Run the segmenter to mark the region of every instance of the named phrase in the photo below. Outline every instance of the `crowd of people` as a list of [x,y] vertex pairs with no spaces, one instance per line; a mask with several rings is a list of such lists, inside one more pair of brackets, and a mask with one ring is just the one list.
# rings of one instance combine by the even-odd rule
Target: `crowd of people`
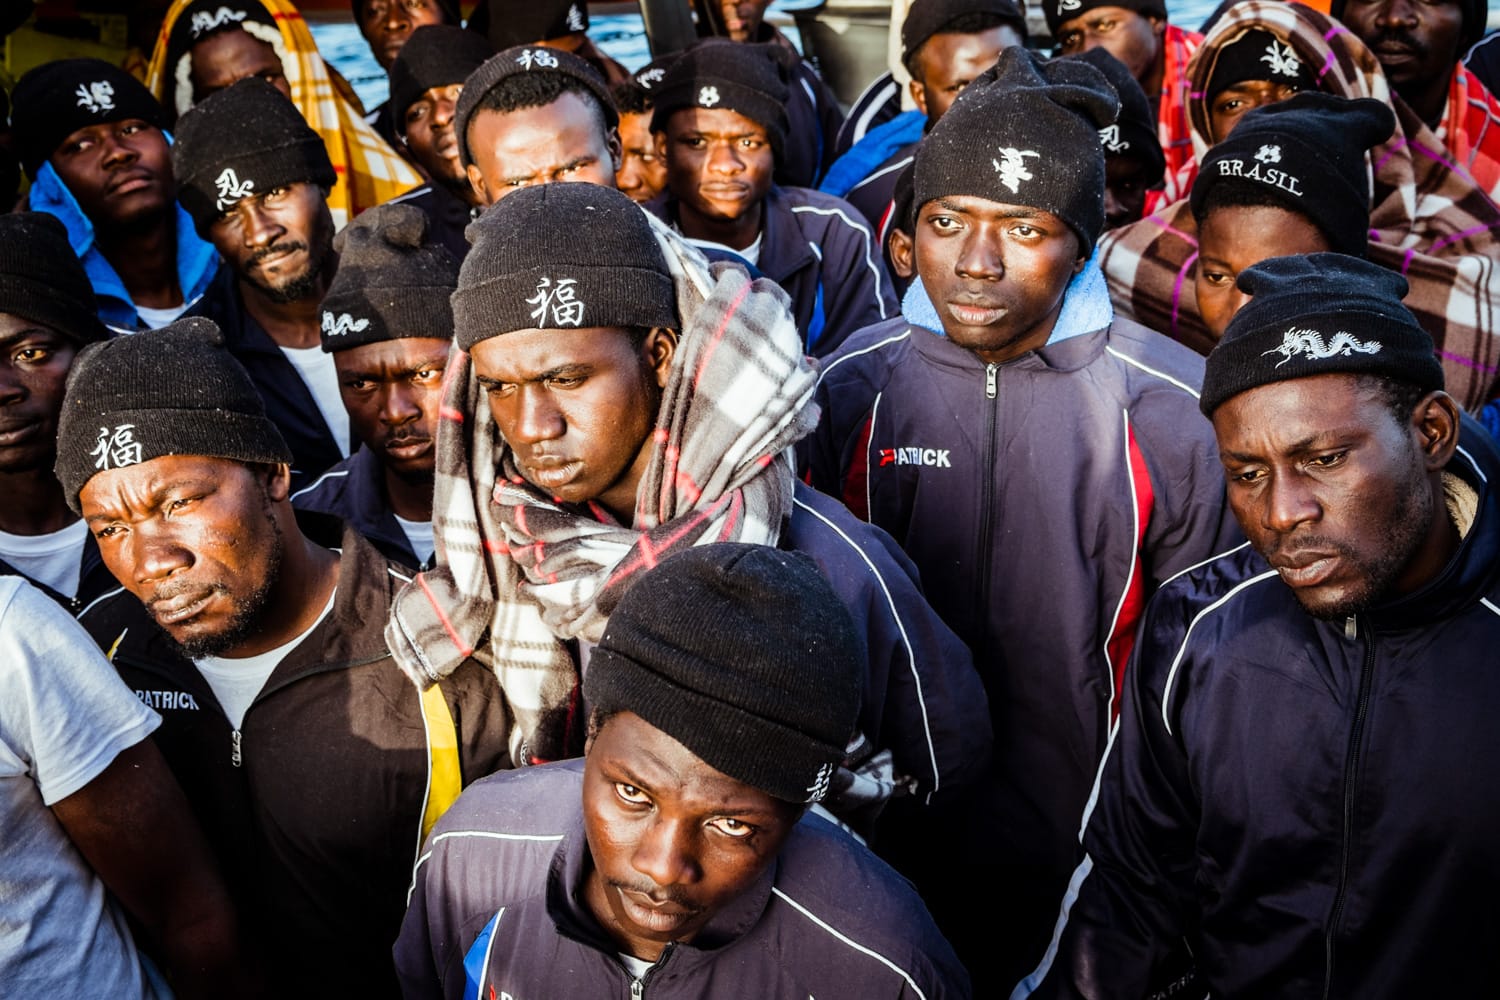
[[1035,39],[1016,0],[914,0],[900,25],[900,62],[844,111],[817,71],[751,0],[699,4],[699,42],[632,70],[593,45],[585,0],[482,1],[466,20],[453,0],[354,0],[353,17],[389,82],[389,101],[366,111],[286,0],[174,0],[140,76],[98,59],[57,59],[29,71],[9,90],[9,144],[30,183],[0,228],[0,765],[0,994],[30,1000],[95,987],[123,997],[1087,997],[1091,998],[1487,996],[1500,880],[1500,728],[1500,473],[1500,59],[1480,0],[1229,0],[1198,33],[1171,23],[1161,0],[1040,0],[1050,39]]

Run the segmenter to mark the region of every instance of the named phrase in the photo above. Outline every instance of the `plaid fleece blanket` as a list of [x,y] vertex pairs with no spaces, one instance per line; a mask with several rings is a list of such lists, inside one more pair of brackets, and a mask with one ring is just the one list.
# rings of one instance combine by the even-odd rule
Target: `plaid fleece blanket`
[[1165,59],[1162,90],[1158,108],[1158,137],[1165,159],[1164,188],[1148,193],[1147,212],[1171,203],[1186,195],[1188,188],[1177,188],[1177,175],[1195,161],[1189,114],[1190,81],[1188,71],[1191,60],[1203,40],[1203,36],[1170,24],[1165,29],[1162,41]]
[[[357,99],[344,80],[332,72],[322,59],[303,16],[286,0],[257,0],[277,21],[282,43],[278,50],[294,103],[310,126],[321,136],[339,181],[327,199],[336,231],[361,212],[419,186],[424,182],[415,169],[398,155],[364,119]],[[187,108],[179,106],[175,67],[166,66],[168,41],[177,18],[193,0],[175,0],[164,18],[147,72],[146,85],[162,103],[179,114]]]
[[1490,197],[1492,201],[1500,203],[1500,100],[1460,63],[1455,68],[1444,115],[1437,130],[1449,154]]
[[[1405,302],[1434,340],[1451,392],[1466,409],[1477,410],[1497,394],[1500,352],[1500,210],[1449,156],[1440,140],[1392,91],[1375,56],[1359,39],[1329,17],[1298,4],[1263,0],[1246,0],[1230,9],[1210,32],[1191,65],[1193,139],[1199,158],[1209,148],[1207,103],[1201,97],[1218,50],[1250,25],[1271,31],[1308,64],[1318,68],[1321,89],[1346,98],[1372,97],[1392,104],[1398,121],[1394,136],[1370,153],[1373,183],[1369,258],[1405,275],[1412,286]],[[1122,313],[1206,354],[1214,344],[1199,316],[1192,283],[1197,253],[1196,227],[1186,198],[1133,224],[1105,234],[1099,248],[1115,307]]]
[[579,753],[584,727],[578,712],[578,673],[565,639],[598,642],[610,611],[639,575],[667,555],[687,546],[725,541],[774,544],[790,510],[794,481],[789,448],[816,425],[815,372],[804,357],[785,293],[768,280],[752,281],[734,265],[709,265],[696,250],[652,217],[653,227],[674,275],[683,326],[654,432],[650,466],[639,488],[634,525],[621,525],[595,504],[583,509],[565,507],[524,481],[497,430],[466,355],[455,351],[445,374],[442,418],[438,434],[434,521],[437,564],[398,593],[385,635],[398,664],[425,688],[472,655],[494,669],[518,722],[510,744],[514,761],[535,763]]

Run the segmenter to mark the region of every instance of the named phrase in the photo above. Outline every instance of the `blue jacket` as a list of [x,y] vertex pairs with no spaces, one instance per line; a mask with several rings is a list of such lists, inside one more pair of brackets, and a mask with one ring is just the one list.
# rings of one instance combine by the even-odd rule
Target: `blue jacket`
[[380,460],[368,446],[361,446],[353,455],[330,468],[313,482],[294,493],[291,498],[295,508],[327,514],[337,517],[359,532],[387,558],[408,568],[414,569],[422,567],[387,500],[384,487],[384,472]]
[[712,997],[938,999],[970,996],[966,975],[909,884],[844,833],[810,814],[793,829],[781,852],[757,881],[715,914],[692,943],[672,944],[641,980],[621,963],[616,946],[580,900],[590,861],[581,808],[583,762],[565,761],[492,776],[473,784],[438,823],[416,868],[410,906],[394,950],[406,1000],[458,1000],[470,997],[687,1000]]
[[899,319],[852,337],[825,365],[816,396],[823,417],[806,450],[811,483],[890,533],[915,562],[932,605],[967,643],[986,687],[995,739],[994,763],[944,849],[949,890],[952,870],[965,871],[964,894],[975,884],[1006,896],[1003,930],[986,949],[992,967],[1012,966],[1011,984],[1035,961],[1078,853],[1077,831],[1116,708],[1116,693],[1145,600],[1160,581],[1240,541],[1227,507],[1212,428],[1196,408],[1203,358],[1155,333],[1122,319],[1108,323],[1108,306],[1070,288],[1053,342],[1004,364],[989,364],[943,337]]
[[[898,314],[897,299],[880,252],[862,216],[846,202],[810,189],[773,186],[765,199],[758,270],[776,282],[791,296],[793,313],[809,355],[827,356],[854,331]],[[668,191],[644,206],[669,224],[676,224],[676,203]]]
[[[123,282],[96,245],[94,226],[49,162],[40,168],[28,195],[29,208],[55,215],[66,228],[71,246],[83,265],[95,292],[100,319],[115,332],[135,332],[145,327]],[[176,205],[177,276],[188,310],[184,315],[203,315],[210,305],[204,301],[220,268],[220,260],[212,245],[198,236],[190,217],[180,205]]]
[[1150,606],[1131,667],[1119,729],[1102,770],[1098,800],[1083,835],[1088,857],[1076,873],[1058,930],[1060,947],[1015,994],[1022,997],[1040,980],[1039,996],[1138,997],[1177,943],[1187,938],[1201,986],[1191,996],[1388,998],[1493,996],[1500,977],[1500,907],[1500,653],[1500,455],[1491,439],[1465,417],[1460,449],[1445,470],[1478,496],[1477,513],[1449,564],[1425,588],[1350,618],[1327,622],[1308,615],[1278,575],[1248,544],[1181,575],[1160,589]]

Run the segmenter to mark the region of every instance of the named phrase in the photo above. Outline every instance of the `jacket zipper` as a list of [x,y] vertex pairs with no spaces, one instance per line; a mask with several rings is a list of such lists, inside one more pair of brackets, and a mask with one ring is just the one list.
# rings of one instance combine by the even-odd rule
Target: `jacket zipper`
[[982,469],[981,514],[979,541],[980,569],[976,623],[982,632],[989,617],[989,610],[992,554],[991,543],[993,521],[995,452],[997,415],[995,401],[998,395],[998,363],[987,363],[985,371],[985,393],[990,405],[986,406],[985,423],[986,444],[985,461]]
[[230,761],[233,767],[238,768],[242,766],[242,737],[241,732],[237,729],[231,730],[231,746]]
[[[1346,758],[1343,781],[1341,842],[1339,875],[1334,901],[1325,935],[1325,981],[1322,996],[1326,1000],[1330,997],[1334,970],[1335,940],[1346,903],[1348,889],[1355,794],[1364,730],[1371,693],[1375,655],[1374,635],[1370,634],[1366,623],[1365,652],[1362,664],[1358,697]],[[1352,615],[1346,626],[1346,635],[1353,640],[1358,630],[1357,619]]]

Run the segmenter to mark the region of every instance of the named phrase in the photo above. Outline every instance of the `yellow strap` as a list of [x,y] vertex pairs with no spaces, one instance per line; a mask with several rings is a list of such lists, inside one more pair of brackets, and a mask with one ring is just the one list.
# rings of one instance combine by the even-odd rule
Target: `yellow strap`
[[421,699],[426,726],[430,766],[430,781],[422,822],[422,838],[424,842],[437,821],[459,796],[461,789],[461,778],[456,729],[440,685],[434,684],[421,693]]

